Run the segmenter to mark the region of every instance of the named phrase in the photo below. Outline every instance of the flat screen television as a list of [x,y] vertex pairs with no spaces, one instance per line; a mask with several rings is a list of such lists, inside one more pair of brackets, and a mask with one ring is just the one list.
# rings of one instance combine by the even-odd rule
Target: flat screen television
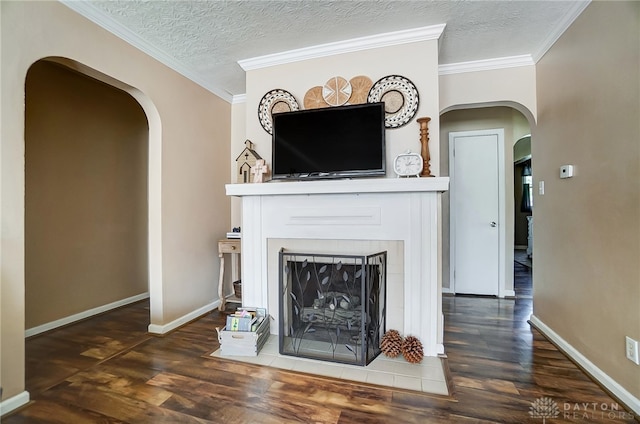
[[273,122],[272,143],[272,179],[305,179],[367,177],[385,175],[385,119],[384,102],[363,104],[296,111],[275,114],[271,117]]

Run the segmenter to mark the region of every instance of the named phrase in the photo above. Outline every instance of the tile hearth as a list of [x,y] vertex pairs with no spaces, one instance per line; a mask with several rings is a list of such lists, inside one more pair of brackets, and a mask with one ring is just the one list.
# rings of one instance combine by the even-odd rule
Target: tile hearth
[[278,349],[278,337],[271,334],[258,356],[222,356],[220,349],[212,353],[212,357],[232,360],[277,368],[290,371],[299,372],[340,379],[432,394],[448,396],[449,394],[441,358],[425,356],[421,364],[410,364],[402,358],[390,358],[380,355],[366,367],[328,362],[302,358],[280,355]]

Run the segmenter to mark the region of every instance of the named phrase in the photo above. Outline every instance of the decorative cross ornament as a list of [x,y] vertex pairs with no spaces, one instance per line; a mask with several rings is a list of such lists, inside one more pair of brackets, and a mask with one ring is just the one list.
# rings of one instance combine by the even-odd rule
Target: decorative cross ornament
[[264,182],[264,177],[268,172],[268,168],[266,164],[264,159],[259,159],[251,169],[251,173],[253,174],[253,183],[260,183]]

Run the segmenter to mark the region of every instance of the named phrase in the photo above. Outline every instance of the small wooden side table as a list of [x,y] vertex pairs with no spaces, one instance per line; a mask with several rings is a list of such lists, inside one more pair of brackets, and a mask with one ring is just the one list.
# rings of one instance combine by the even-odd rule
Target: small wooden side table
[[[225,264],[224,253],[241,255],[241,239],[225,239],[218,241],[218,249],[220,261],[220,268],[218,292],[220,300],[219,312],[224,312],[227,302],[234,303],[242,303],[241,298],[237,297],[233,294],[229,296],[225,296],[224,291],[224,270]],[[236,260],[232,270],[232,281],[237,281],[240,273],[239,266],[239,260]]]

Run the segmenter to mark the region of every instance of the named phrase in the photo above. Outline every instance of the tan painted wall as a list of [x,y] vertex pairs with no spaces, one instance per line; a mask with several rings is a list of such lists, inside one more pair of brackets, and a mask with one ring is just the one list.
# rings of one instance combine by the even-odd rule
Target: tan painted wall
[[[514,223],[513,174],[513,145],[521,137],[530,132],[527,120],[519,111],[509,107],[491,107],[456,110],[444,113],[440,118],[441,122],[440,143],[440,168],[443,176],[449,176],[449,132],[505,128],[505,188],[506,225],[507,230],[506,235],[507,243],[505,247],[506,255],[504,267],[505,277],[505,290],[513,290],[513,239]],[[443,288],[450,288],[450,225],[449,192],[443,194],[442,200],[443,246]]]
[[[276,88],[285,89],[293,95],[302,108],[305,93],[312,87],[324,85],[331,77],[340,76],[348,80],[359,75],[366,75],[374,82],[383,77],[392,74],[401,75],[412,81],[417,88],[420,96],[420,103],[416,116],[403,127],[395,129],[387,129],[386,134],[387,177],[395,177],[391,165],[395,156],[409,149],[415,152],[420,152],[420,141],[419,126],[414,119],[426,116],[434,118],[438,116],[437,40],[431,40],[390,47],[386,47],[325,57],[249,71],[247,73],[246,129],[248,138],[256,144],[256,151],[271,164],[271,137],[260,125],[257,114],[259,101],[265,93]],[[429,125],[429,130],[432,141],[430,145],[431,157],[439,157],[439,121],[433,118]],[[438,165],[437,161],[432,161],[431,170],[433,175],[439,175]]]
[[535,121],[537,108],[535,86],[536,69],[534,65],[492,70],[443,75],[439,77],[440,111],[444,112],[454,109],[459,109],[467,105],[474,107],[481,105],[498,105],[514,107],[526,116],[531,122]]
[[157,290],[156,301],[152,300],[151,324],[164,325],[210,303],[217,299],[215,287],[218,271],[216,240],[223,237],[230,224],[230,202],[224,193],[224,183],[230,182],[229,175],[231,105],[85,19],[58,2],[24,2],[1,1],[1,13],[1,140],[0,158],[2,239],[0,247],[1,293],[0,375],[4,400],[24,391],[25,276],[24,271],[24,88],[26,72],[35,61],[48,56],[60,56],[72,59],[139,90],[145,97],[147,106],[152,105],[158,114],[150,123],[151,141],[157,143],[157,151],[150,151],[151,163],[155,160],[162,161],[149,172],[162,176],[149,184],[159,187],[158,192],[150,194],[150,205],[161,204],[153,213],[160,229],[149,236],[154,240],[152,247],[158,254],[157,267],[150,269],[161,283]]
[[25,324],[28,329],[120,300],[144,293],[148,291],[147,220],[148,128],[146,116],[140,105],[129,94],[51,62],[39,61],[30,68],[26,83],[25,154],[26,193],[25,202],[25,263],[26,307]]
[[[245,148],[246,132],[246,101],[238,103],[232,105],[231,142],[231,154],[230,158],[231,164],[231,168],[230,183],[236,183],[240,181],[236,172],[236,159]],[[231,197],[231,217],[232,227],[236,227],[241,226],[241,198],[237,197]]]
[[[532,146],[534,185],[545,180],[545,193],[542,197],[534,189],[535,215],[534,271],[534,314],[592,362],[636,397],[640,399],[640,367],[625,359],[625,334],[640,341],[640,91],[640,29],[639,24],[640,2],[593,2],[540,61],[537,70],[538,115],[539,123],[532,133]],[[572,163],[575,167],[575,177],[559,180],[559,166]]]

